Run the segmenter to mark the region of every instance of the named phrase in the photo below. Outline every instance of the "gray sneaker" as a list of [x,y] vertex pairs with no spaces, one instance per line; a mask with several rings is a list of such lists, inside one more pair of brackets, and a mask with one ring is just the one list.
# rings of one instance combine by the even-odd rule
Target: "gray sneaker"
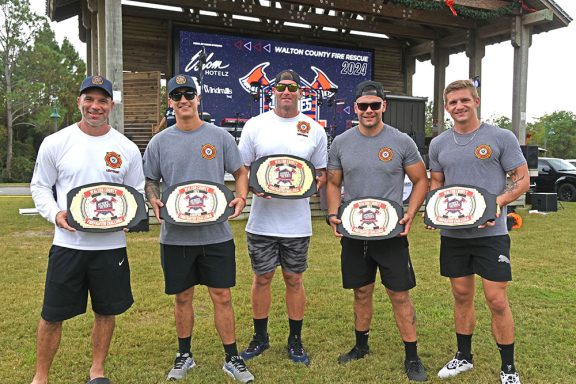
[[177,353],[174,364],[166,379],[171,381],[184,379],[186,377],[188,370],[192,369],[195,365],[195,362],[191,354],[187,353],[181,354]]
[[243,359],[239,356],[233,356],[229,362],[225,362],[223,366],[223,370],[232,378],[243,383],[251,383],[254,381],[254,377],[252,373],[248,370]]

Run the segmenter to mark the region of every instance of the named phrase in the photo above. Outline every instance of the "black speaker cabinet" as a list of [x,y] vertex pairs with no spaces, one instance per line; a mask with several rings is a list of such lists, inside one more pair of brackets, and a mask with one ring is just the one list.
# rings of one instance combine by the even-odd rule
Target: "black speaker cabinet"
[[534,209],[543,212],[557,212],[557,193],[532,193],[531,196],[532,209]]
[[534,145],[521,145],[521,149],[523,154],[527,161],[528,168],[531,169],[537,169],[538,167],[538,146]]

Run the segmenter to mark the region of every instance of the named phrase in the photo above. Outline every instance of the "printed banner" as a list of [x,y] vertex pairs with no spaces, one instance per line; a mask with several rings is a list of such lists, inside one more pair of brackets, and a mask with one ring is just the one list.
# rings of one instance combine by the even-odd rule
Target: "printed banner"
[[305,89],[304,96],[301,100],[300,110],[323,125],[333,137],[346,129],[346,123],[356,119],[353,108],[355,86],[360,82],[372,78],[373,70],[373,52],[369,50],[348,49],[253,38],[242,36],[204,33],[180,29],[177,33],[177,46],[175,50],[178,56],[175,61],[175,72],[189,74],[199,83],[202,56],[205,52],[205,61],[202,90],[203,110],[210,113],[216,124],[220,124],[224,118],[251,118],[274,107],[272,88],[276,74],[283,69],[293,69],[300,75]]

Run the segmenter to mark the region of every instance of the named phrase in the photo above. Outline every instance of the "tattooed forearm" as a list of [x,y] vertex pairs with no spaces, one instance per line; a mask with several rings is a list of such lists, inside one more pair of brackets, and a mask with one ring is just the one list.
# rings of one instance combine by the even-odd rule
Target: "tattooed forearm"
[[515,170],[514,170],[508,173],[509,177],[507,180],[506,187],[504,192],[507,193],[512,192],[517,189],[518,189],[519,183],[523,180],[525,176],[523,175],[519,175],[517,171]]
[[150,200],[153,198],[159,199],[160,197],[160,183],[159,181],[146,178],[145,185],[145,191],[147,199]]

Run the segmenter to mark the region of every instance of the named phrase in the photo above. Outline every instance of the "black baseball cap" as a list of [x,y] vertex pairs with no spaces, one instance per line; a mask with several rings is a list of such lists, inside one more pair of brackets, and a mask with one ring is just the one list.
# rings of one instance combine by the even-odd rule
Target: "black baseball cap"
[[189,88],[195,91],[197,91],[195,83],[193,79],[188,75],[180,74],[175,76],[168,81],[167,88],[168,96],[175,90],[179,88]]
[[79,94],[81,95],[87,90],[91,88],[97,88],[101,89],[107,93],[113,99],[113,87],[111,82],[102,76],[99,75],[89,76],[89,77],[85,78],[81,84]]
[[385,100],[386,98],[386,93],[381,83],[375,81],[367,80],[358,84],[356,88],[355,95],[355,100],[362,96],[366,96],[370,95],[377,96]]
[[283,70],[276,75],[275,79],[275,83],[278,84],[280,81],[285,80],[291,80],[295,82],[299,85],[301,85],[301,81],[300,77],[294,70],[290,69],[286,70]]

